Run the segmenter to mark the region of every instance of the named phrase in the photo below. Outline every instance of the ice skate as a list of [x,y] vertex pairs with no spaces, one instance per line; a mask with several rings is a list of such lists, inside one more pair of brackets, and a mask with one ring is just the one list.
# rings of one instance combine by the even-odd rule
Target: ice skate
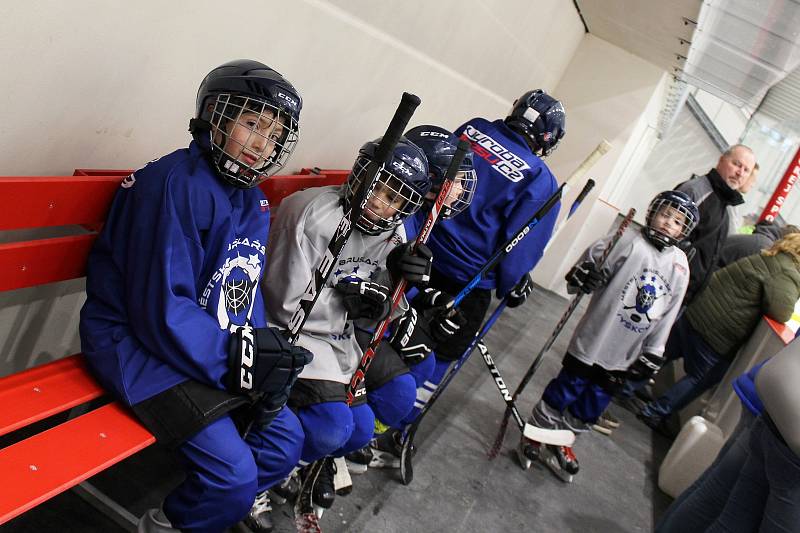
[[604,412],[592,426],[592,429],[600,433],[607,435],[611,435],[614,430],[620,426],[620,421],[615,416],[608,412]]
[[347,468],[351,474],[358,475],[366,473],[373,458],[373,452],[370,443],[370,445],[350,453],[345,456]]
[[516,449],[517,457],[523,470],[528,470],[531,466],[533,461],[537,460],[539,456],[541,444],[537,441],[521,436],[519,443]]
[[332,457],[326,457],[312,490],[314,510],[318,517],[321,518],[325,510],[330,509],[334,502],[336,494],[335,490],[334,481],[336,473],[336,465]]
[[162,508],[154,508],[146,511],[140,520],[137,527],[137,533],[171,533],[178,532],[178,529],[172,528],[171,524],[164,514]]
[[369,465],[372,468],[389,468],[396,469],[400,468],[400,460],[402,449],[402,445],[400,442],[402,435],[400,431],[396,430],[392,430],[379,436],[371,442],[371,448],[373,457]]
[[546,445],[540,452],[539,458],[553,473],[563,481],[567,483],[571,483],[575,474],[579,472],[579,463],[571,447],[561,446]]
[[273,531],[274,526],[271,517],[272,508],[269,496],[269,491],[265,491],[257,495],[251,510],[242,522],[248,529],[254,533],[268,533]]
[[280,484],[270,489],[270,500],[279,505],[284,505],[287,501],[292,502],[296,500],[300,489],[300,481],[297,474],[298,470],[296,467],[289,476]]
[[346,460],[343,456],[334,458],[335,467],[334,486],[336,495],[343,496],[349,495],[352,492],[353,486]]

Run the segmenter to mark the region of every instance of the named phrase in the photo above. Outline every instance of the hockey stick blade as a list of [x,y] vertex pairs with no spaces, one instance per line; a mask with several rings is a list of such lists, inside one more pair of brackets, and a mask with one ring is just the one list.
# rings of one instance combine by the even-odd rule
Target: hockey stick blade
[[[346,401],[348,405],[352,405],[359,386],[364,379],[380,344],[383,340],[384,335],[393,315],[403,296],[407,283],[405,279],[400,279],[394,290],[389,315],[377,325],[369,344],[364,352],[357,368],[346,390]],[[469,149],[469,144],[463,140],[459,140],[456,151],[445,174],[441,188],[431,209],[413,245],[412,254],[419,244],[427,241],[453,186],[456,175],[461,164]]]
[[566,429],[548,429],[542,428],[526,423],[523,430],[523,434],[526,438],[537,441],[544,444],[548,444],[560,446],[572,446],[576,438],[575,434],[571,431]]

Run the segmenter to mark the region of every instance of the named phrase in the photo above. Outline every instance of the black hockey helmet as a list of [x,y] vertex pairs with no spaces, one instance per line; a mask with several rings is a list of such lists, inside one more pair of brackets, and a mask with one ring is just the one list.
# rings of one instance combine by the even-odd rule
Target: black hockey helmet
[[[659,193],[649,204],[646,216],[646,226],[643,230],[646,237],[659,249],[675,245],[686,239],[698,224],[700,217],[699,211],[695,203],[687,194],[680,191],[670,190]],[[663,213],[668,209],[672,209],[666,216],[672,221],[665,224],[674,224],[680,231],[677,237],[666,233],[656,215]]]
[[236,187],[251,188],[279,170],[285,165],[297,143],[302,99],[292,84],[276,71],[258,61],[250,60],[235,60],[215,68],[202,80],[197,94],[195,118],[190,123],[190,130],[200,146],[211,152],[211,158],[216,170],[222,178]]
[[[407,139],[422,149],[426,156],[428,161],[432,184],[431,191],[437,194],[441,188],[446,172],[455,154],[459,139],[456,135],[441,127],[429,125],[422,125],[411,129],[405,135]],[[459,172],[450,193],[443,206],[439,216],[444,219],[451,218],[468,207],[472,200],[477,182],[477,176],[473,164],[473,152],[469,150],[459,166]]]
[[556,147],[565,134],[565,111],[561,102],[553,98],[539,88],[525,93],[515,101],[509,114],[505,119],[505,123],[513,130],[523,136],[533,152],[543,157],[549,155]]
[[[365,209],[354,225],[361,232],[370,235],[378,235],[399,226],[405,218],[416,212],[422,204],[425,196],[431,188],[428,164],[425,153],[418,147],[402,136],[394,149],[391,157],[379,174],[375,185],[367,201]],[[344,192],[345,209],[352,202],[365,179],[365,171],[374,157],[381,138],[368,142],[362,146],[346,184]]]

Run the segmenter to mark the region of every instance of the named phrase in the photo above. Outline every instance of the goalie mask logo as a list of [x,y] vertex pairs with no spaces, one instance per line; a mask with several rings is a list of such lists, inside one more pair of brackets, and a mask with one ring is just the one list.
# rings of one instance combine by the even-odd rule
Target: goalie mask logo
[[217,317],[221,327],[226,330],[230,324],[243,325],[249,321],[255,299],[255,294],[262,264],[258,255],[254,254],[247,257],[238,256],[232,259],[227,259],[222,269],[221,292],[217,307]]
[[653,322],[660,318],[664,312],[665,302],[669,299],[664,297],[671,294],[672,288],[661,273],[654,269],[646,268],[638,275],[630,278],[624,287],[620,298],[622,305],[621,310],[617,314],[621,324],[627,329],[640,333],[647,331]]

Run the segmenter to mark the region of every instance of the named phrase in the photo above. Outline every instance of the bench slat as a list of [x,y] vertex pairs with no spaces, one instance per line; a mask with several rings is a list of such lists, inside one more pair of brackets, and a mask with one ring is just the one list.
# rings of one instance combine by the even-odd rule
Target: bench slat
[[82,355],[77,354],[4,377],[0,379],[0,423],[0,435],[4,435],[38,421],[99,397],[105,392],[89,373]]
[[0,469],[3,481],[0,485],[0,525],[135,453],[155,442],[155,438],[121,406],[112,403],[6,448],[0,451]]
[[117,176],[95,176],[91,177],[0,177],[0,230],[5,230],[100,223],[104,221],[111,203],[112,198],[122,179]]
[[0,278],[0,292],[78,278],[85,276],[87,257],[97,234],[82,235],[0,244],[0,272],[4,273]]

